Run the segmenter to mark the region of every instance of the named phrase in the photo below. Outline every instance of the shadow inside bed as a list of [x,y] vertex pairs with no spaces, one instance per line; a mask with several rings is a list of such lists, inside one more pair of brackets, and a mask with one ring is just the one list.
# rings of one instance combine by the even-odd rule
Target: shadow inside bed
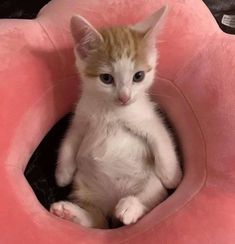
[[71,189],[71,185],[63,188],[57,186],[54,175],[56,165],[58,149],[65,132],[69,124],[72,114],[68,114],[59,121],[48,133],[39,145],[33,154],[26,168],[24,173],[26,178],[31,186],[41,204],[47,209],[49,210],[50,206],[53,202],[61,200],[65,200]]

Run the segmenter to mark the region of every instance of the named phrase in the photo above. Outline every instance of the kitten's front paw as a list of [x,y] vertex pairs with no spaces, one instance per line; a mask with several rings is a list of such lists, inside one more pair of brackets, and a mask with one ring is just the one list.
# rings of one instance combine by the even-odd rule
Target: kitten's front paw
[[168,189],[175,189],[180,183],[182,179],[183,173],[182,175],[182,171],[179,165],[172,167],[171,166],[160,169],[156,169],[157,174],[161,181],[164,186]]
[[121,199],[116,206],[115,211],[115,215],[120,221],[126,225],[136,223],[136,221],[144,215],[147,211],[146,207],[135,197],[134,196],[130,196]]
[[66,167],[61,167],[59,163],[56,169],[55,175],[56,181],[58,186],[63,187],[71,183],[74,174],[75,168],[76,167],[74,167],[70,165],[69,165]]

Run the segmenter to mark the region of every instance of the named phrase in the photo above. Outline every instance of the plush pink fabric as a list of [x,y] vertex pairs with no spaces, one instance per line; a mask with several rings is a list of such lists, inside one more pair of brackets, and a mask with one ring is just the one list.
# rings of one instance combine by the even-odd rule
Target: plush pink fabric
[[223,244],[235,243],[235,89],[235,37],[222,32],[202,1],[186,0],[169,0],[169,14],[158,45],[160,52],[160,63],[158,71],[158,78],[152,90],[157,99],[166,111],[178,134],[184,158],[184,167],[185,175],[182,183],[174,194],[148,214],[135,225],[112,230],[103,230],[87,229],[51,215],[39,203],[23,174],[26,165],[31,155],[46,133],[66,112],[70,111],[77,97],[79,84],[74,67],[74,58],[72,52],[72,41],[68,25],[70,17],[76,13],[82,14],[97,26],[103,25],[132,23],[149,14],[164,4],[164,0],[138,0],[134,1],[118,0],[65,0],[54,0],[43,9],[36,20],[0,20],[0,27],[0,159],[0,243],[8,244],[23,243],[71,244],[78,243],[94,244],[117,243],[164,243],[184,244],[203,243]]

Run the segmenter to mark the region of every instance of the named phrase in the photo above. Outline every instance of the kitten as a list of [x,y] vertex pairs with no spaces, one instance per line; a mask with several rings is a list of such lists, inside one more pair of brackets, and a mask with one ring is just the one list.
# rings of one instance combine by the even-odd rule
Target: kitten
[[155,105],[150,100],[147,92],[154,80],[154,74],[158,56],[155,46],[156,38],[166,11],[165,6],[148,18],[132,26],[113,27],[96,30],[87,20],[80,16],[73,17],[71,21],[71,29],[76,44],[75,48],[76,64],[82,80],[82,94],[76,108],[73,120],[60,149],[56,174],[56,179],[59,186],[65,186],[73,181],[73,191],[70,197],[71,201],[62,201],[52,204],[50,211],[56,215],[88,227],[101,228],[108,228],[107,217],[112,216],[126,225],[134,223],[167,197],[167,188],[175,188],[180,182],[182,174],[175,151],[173,142],[160,116],[155,111]]

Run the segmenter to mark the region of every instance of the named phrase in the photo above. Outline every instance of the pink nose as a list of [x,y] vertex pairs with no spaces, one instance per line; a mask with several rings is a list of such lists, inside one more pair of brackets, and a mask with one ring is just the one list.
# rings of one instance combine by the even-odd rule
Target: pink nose
[[122,94],[124,95],[119,95],[118,99],[122,104],[126,104],[130,99],[130,96],[126,95]]

